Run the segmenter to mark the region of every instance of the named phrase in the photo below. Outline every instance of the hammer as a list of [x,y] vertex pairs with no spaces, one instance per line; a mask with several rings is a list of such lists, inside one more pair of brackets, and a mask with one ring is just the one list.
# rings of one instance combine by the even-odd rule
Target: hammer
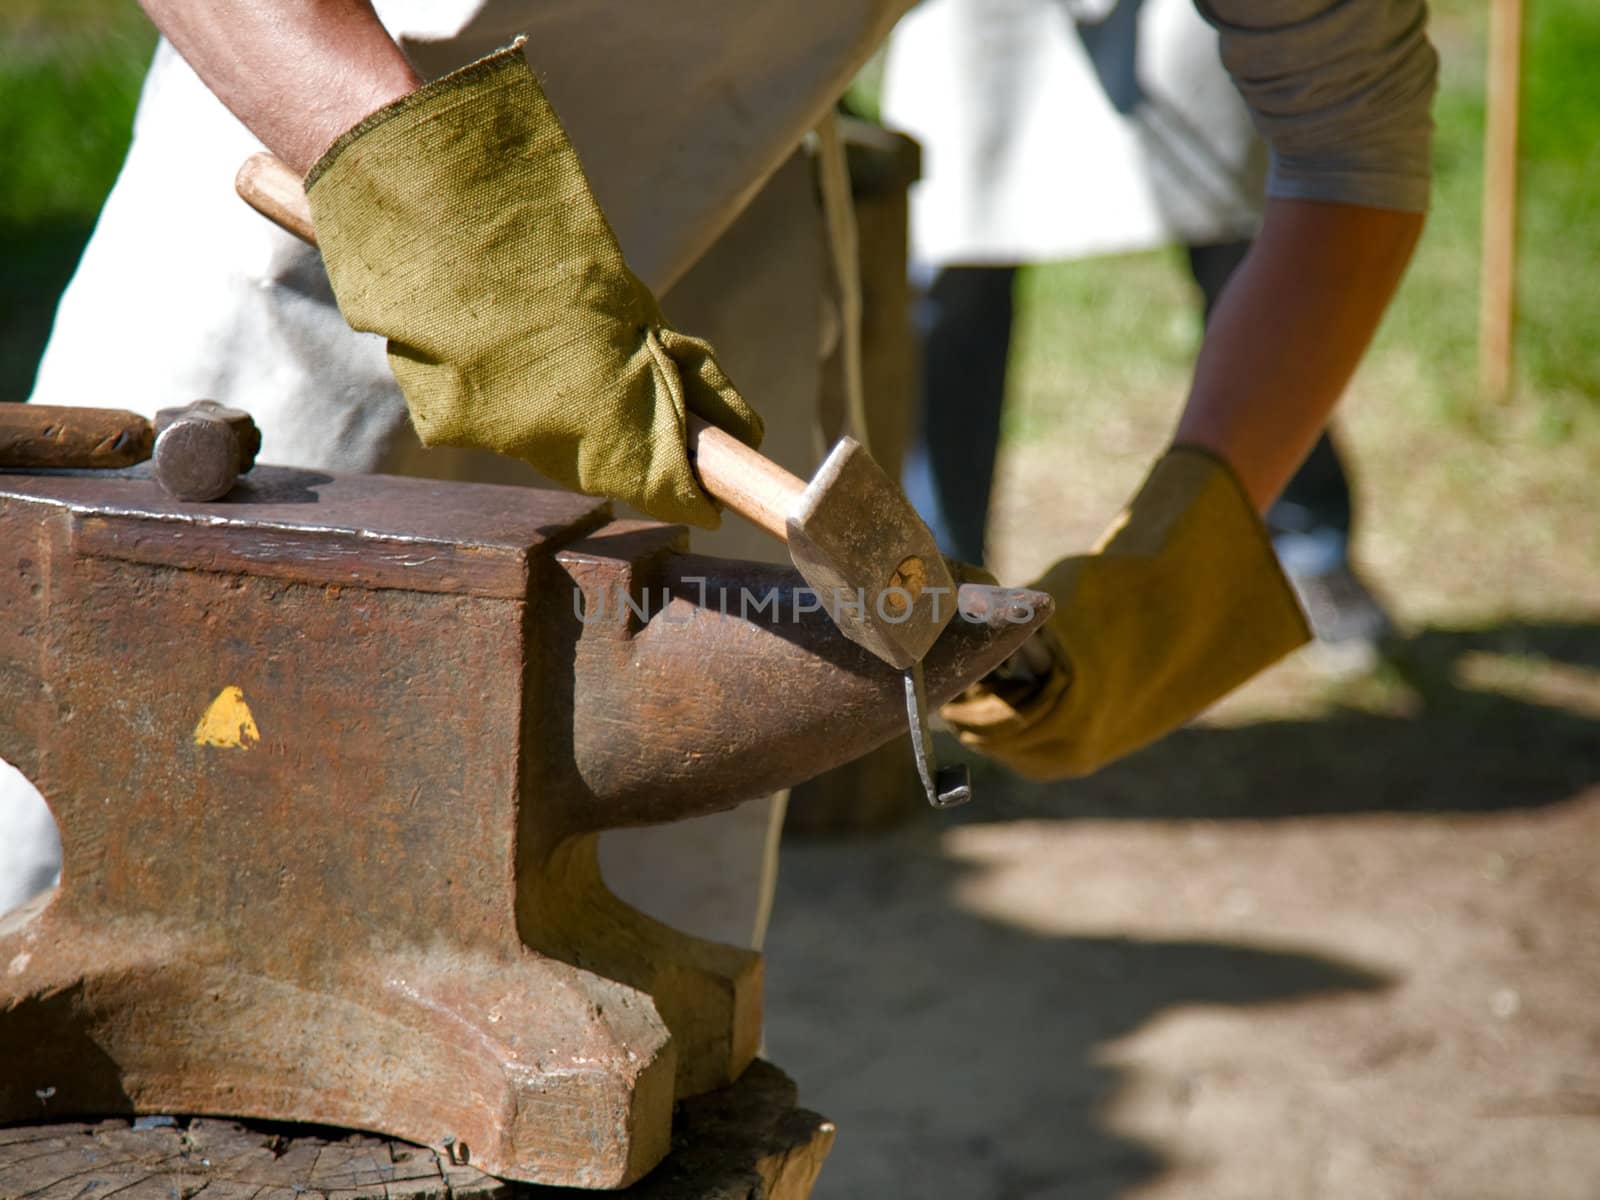
[[[925,793],[933,807],[952,807],[972,798],[966,766],[938,767],[927,720],[921,660],[956,613],[956,583],[931,533],[901,492],[856,440],[841,438],[808,484],[725,432],[690,413],[687,432],[690,457],[701,487],[720,503],[787,544],[794,565],[843,635],[902,672],[914,758]],[[236,179],[236,190],[247,203],[290,233],[315,246],[315,229],[301,178],[270,153],[258,153],[244,163]]]
[[0,467],[35,469],[89,468],[100,469],[121,468],[151,459],[155,478],[169,495],[184,502],[206,502],[220,498],[232,488],[240,475],[252,469],[262,438],[249,414],[208,399],[160,410],[153,421],[130,411],[102,408],[0,403]]

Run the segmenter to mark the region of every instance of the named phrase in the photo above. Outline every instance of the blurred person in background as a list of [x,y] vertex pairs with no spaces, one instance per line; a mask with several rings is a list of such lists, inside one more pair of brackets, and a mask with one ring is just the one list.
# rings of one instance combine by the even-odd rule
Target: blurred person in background
[[[1083,259],[1182,244],[1206,322],[1248,251],[1261,218],[1269,156],[1221,62],[1217,34],[1189,0],[926,0],[899,22],[889,42],[882,81],[882,123],[914,135],[924,147],[923,176],[912,194],[912,264],[922,298],[916,318],[922,346],[920,426],[907,450],[904,481],[909,495],[952,558],[982,563],[1020,264]],[[1324,664],[1344,670],[1370,664],[1392,628],[1388,616],[1350,564],[1352,501],[1346,473],[1332,439],[1325,431],[1265,517],[1277,552],[1310,620]]]

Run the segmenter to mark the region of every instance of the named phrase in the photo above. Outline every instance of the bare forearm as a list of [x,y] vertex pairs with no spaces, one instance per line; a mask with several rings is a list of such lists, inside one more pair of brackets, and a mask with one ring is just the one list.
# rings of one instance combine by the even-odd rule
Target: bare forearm
[[416,89],[423,82],[379,22],[368,0],[140,0],[148,15],[222,102],[272,151],[302,175],[340,134],[380,107]]
[[1316,439],[1359,362],[1407,265],[1423,224],[1422,214],[1330,203],[1276,199],[1268,202],[1261,232],[1213,314],[1198,361],[1192,390],[1175,438],[1212,449],[1232,465],[1259,510],[1264,511],[1280,493]]

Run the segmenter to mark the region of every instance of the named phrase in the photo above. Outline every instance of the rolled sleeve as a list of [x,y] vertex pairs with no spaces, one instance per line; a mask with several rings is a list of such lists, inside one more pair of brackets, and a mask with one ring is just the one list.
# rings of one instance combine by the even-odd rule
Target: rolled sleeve
[[1432,101],[1437,80],[1437,57],[1427,37],[1425,0],[1196,0],[1201,13],[1220,33],[1222,58],[1273,155],[1267,193],[1273,197],[1341,202],[1379,208],[1421,211],[1427,207],[1431,170]]

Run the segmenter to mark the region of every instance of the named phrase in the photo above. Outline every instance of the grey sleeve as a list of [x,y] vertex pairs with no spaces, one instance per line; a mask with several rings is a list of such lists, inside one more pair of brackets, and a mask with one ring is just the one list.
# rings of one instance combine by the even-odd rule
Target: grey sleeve
[[1431,109],[1438,59],[1427,38],[1425,0],[1195,0],[1201,13],[1220,33],[1222,58],[1273,155],[1267,193],[1273,197],[1334,201],[1380,208],[1420,211],[1427,207],[1430,177]]

